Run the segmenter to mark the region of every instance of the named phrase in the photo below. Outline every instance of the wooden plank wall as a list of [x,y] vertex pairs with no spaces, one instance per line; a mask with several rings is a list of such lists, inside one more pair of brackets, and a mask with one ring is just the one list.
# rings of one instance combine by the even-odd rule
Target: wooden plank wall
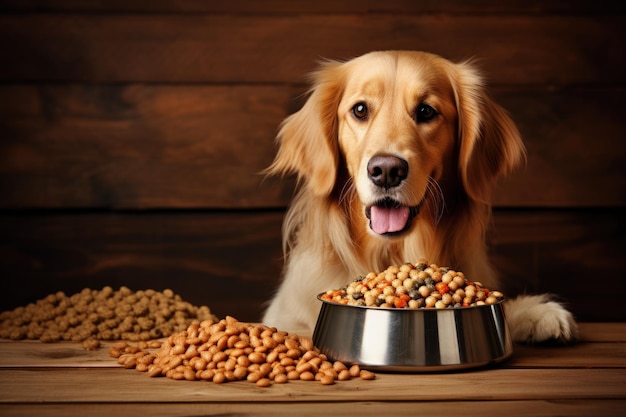
[[206,304],[219,316],[230,314],[242,320],[259,320],[262,305],[278,282],[281,266],[280,223],[293,189],[293,181],[264,180],[258,173],[271,162],[275,150],[273,140],[279,122],[302,104],[306,75],[321,57],[345,59],[376,49],[424,49],[455,60],[476,57],[488,79],[492,95],[512,114],[525,138],[529,154],[528,166],[500,186],[496,196],[494,229],[489,238],[493,258],[500,271],[517,279],[508,293],[552,291],[561,295],[581,320],[623,320],[625,236],[625,79],[626,3],[606,1],[411,1],[233,1],[165,0],[145,1],[3,0],[0,4],[0,269],[6,295],[0,299],[0,311],[22,305],[61,289],[69,294],[86,287],[170,288],[195,304]]

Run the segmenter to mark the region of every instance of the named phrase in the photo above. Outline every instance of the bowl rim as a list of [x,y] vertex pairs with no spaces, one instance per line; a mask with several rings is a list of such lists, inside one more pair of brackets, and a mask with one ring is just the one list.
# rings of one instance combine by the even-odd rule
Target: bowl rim
[[323,303],[328,305],[352,308],[356,308],[379,311],[407,311],[411,312],[418,311],[428,312],[433,311],[435,312],[440,311],[461,311],[471,309],[487,308],[501,304],[508,300],[508,298],[504,297],[492,304],[475,305],[458,307],[434,308],[436,307],[428,308],[427,307],[411,308],[405,307],[401,308],[381,307],[377,306],[355,305],[346,304],[325,300],[321,298],[327,292],[325,291],[317,294],[317,299]]

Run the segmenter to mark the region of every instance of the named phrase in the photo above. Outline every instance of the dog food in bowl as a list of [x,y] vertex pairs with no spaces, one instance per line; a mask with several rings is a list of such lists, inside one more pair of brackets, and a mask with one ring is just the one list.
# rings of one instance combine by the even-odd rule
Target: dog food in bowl
[[465,278],[464,274],[447,267],[443,267],[430,263],[424,259],[420,259],[416,264],[407,263],[399,266],[390,266],[384,271],[378,273],[370,272],[365,277],[360,277],[345,287],[340,289],[328,290],[319,297],[323,301],[358,306],[389,308],[454,308],[494,304],[504,299],[504,295],[498,291],[492,291],[485,287],[479,282],[472,282]]
[[322,304],[313,335],[313,342],[327,357],[348,364],[358,364],[364,369],[400,372],[424,372],[465,369],[498,363],[510,357],[514,349],[504,315],[503,304],[505,300],[500,292],[489,290],[479,283],[467,280],[462,273],[421,260],[414,265],[391,266],[381,273],[370,273],[341,289],[328,291],[317,295]]

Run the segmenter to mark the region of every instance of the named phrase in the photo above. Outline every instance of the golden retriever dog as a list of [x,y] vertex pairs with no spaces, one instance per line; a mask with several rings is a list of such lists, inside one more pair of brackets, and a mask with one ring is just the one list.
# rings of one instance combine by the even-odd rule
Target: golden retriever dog
[[[487,258],[485,235],[491,220],[490,191],[496,180],[525,160],[525,150],[517,128],[504,110],[486,95],[481,76],[469,62],[454,63],[430,53],[402,51],[381,51],[367,54],[346,62],[326,61],[313,75],[313,87],[304,106],[284,121],[278,135],[278,153],[267,174],[297,174],[298,191],[285,217],[283,228],[285,263],[283,280],[262,319],[265,324],[288,330],[312,334],[321,304],[316,297],[319,293],[344,286],[359,276],[422,258],[464,272],[465,276],[492,289],[502,288]],[[570,312],[545,294],[523,296],[505,301],[505,311],[513,340],[535,342],[554,339],[567,342],[575,338],[578,328]]]

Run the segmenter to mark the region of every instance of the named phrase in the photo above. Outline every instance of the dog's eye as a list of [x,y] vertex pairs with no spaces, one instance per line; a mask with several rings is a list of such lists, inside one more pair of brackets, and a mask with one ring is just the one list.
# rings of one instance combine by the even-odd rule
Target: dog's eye
[[355,104],[352,110],[353,115],[359,120],[366,120],[368,116],[368,108],[366,104],[362,102],[358,102],[360,103]]
[[436,117],[437,113],[435,109],[430,106],[426,104],[421,104],[417,107],[415,116],[418,123],[423,123],[428,122]]

